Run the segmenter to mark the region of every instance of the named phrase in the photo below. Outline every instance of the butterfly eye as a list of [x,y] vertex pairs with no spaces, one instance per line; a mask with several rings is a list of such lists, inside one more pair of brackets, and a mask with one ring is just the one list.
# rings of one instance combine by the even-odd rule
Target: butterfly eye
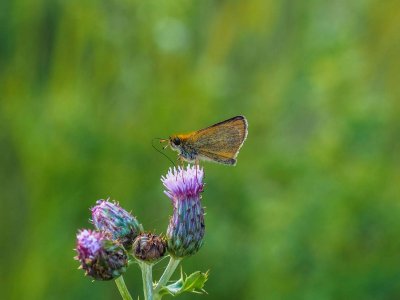
[[181,144],[181,140],[177,137],[173,138],[173,141],[171,141],[175,144],[173,145],[177,145],[177,146]]

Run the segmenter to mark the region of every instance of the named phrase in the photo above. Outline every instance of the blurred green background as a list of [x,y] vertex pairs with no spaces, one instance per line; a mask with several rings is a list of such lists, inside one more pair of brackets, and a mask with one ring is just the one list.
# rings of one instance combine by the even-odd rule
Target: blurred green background
[[[400,58],[400,4],[396,1],[209,1],[138,1],[134,0],[86,1],[15,0],[0,2],[0,101],[1,267],[1,299],[121,299],[113,282],[94,282],[84,277],[73,257],[77,229],[89,227],[89,209],[97,199],[110,197],[135,214],[148,230],[165,232],[172,209],[159,179],[172,164],[151,147],[151,138],[199,129],[238,114],[244,114],[249,120],[249,135],[235,168],[205,163],[206,185],[203,200],[207,212],[205,244],[199,253],[183,262],[185,272],[210,269],[210,278],[206,285],[208,296],[188,295],[179,299],[400,299],[400,293]],[[141,279],[137,267],[128,269],[126,280],[135,300],[141,293]],[[161,274],[163,264],[156,266],[155,279]]]

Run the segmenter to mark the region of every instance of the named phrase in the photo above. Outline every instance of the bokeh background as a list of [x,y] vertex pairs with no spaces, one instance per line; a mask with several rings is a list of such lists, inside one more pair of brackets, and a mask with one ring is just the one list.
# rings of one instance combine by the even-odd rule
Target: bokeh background
[[[185,272],[210,270],[206,296],[186,295],[182,299],[400,299],[400,293],[400,75],[400,6],[398,1],[288,1],[253,0],[249,1],[143,1],[131,0],[87,1],[15,0],[0,2],[0,137],[1,235],[1,299],[121,299],[113,282],[94,282],[84,277],[73,258],[76,229],[89,227],[89,209],[97,199],[110,197],[135,214],[148,230],[165,232],[172,209],[159,179],[172,164],[151,147],[151,138],[198,129],[239,114],[245,115],[249,122],[249,134],[235,168],[205,163],[207,186],[202,198],[207,211],[205,244],[199,253],[183,262]],[[134,298],[142,297],[140,271],[132,266],[125,277]],[[156,280],[163,268],[161,263],[154,272]]]

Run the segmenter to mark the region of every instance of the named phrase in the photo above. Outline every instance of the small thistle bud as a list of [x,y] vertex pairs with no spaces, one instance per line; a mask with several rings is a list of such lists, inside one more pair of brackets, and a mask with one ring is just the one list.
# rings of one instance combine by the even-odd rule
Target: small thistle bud
[[107,200],[99,200],[95,203],[98,204],[91,209],[92,213],[92,221],[95,227],[100,231],[102,231],[110,235],[113,240],[118,240],[126,249],[130,249],[134,240],[139,233],[141,228],[141,226],[135,217],[134,217],[128,212],[119,206],[119,204],[115,202],[109,202],[107,198]]
[[76,260],[80,261],[81,265],[80,268],[85,270],[85,275],[90,276],[97,280],[110,280],[118,277],[125,272],[128,265],[128,257],[126,252],[122,245],[107,239],[107,235],[102,232],[98,232],[84,229],[79,231],[77,235],[77,244],[76,249],[77,253]]
[[203,169],[198,166],[192,166],[188,165],[186,169],[180,167],[172,169],[170,168],[166,176],[160,178],[167,190],[163,192],[171,199],[173,207],[173,213],[167,231],[167,247],[170,254],[175,257],[181,258],[195,254],[199,250],[202,245],[205,231],[204,216],[204,210],[201,204],[201,194],[204,186],[203,181],[204,173]]
[[163,257],[166,251],[166,244],[165,240],[161,237],[150,233],[141,233],[135,240],[132,248],[133,254],[137,259],[148,262],[154,262]]

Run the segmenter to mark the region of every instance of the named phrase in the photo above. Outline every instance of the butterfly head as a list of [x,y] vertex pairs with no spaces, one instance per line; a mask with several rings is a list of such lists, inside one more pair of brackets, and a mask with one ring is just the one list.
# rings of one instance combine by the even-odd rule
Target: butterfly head
[[181,148],[182,141],[181,138],[180,139],[177,135],[174,135],[170,136],[168,141],[169,143],[169,144],[173,150],[176,150]]

